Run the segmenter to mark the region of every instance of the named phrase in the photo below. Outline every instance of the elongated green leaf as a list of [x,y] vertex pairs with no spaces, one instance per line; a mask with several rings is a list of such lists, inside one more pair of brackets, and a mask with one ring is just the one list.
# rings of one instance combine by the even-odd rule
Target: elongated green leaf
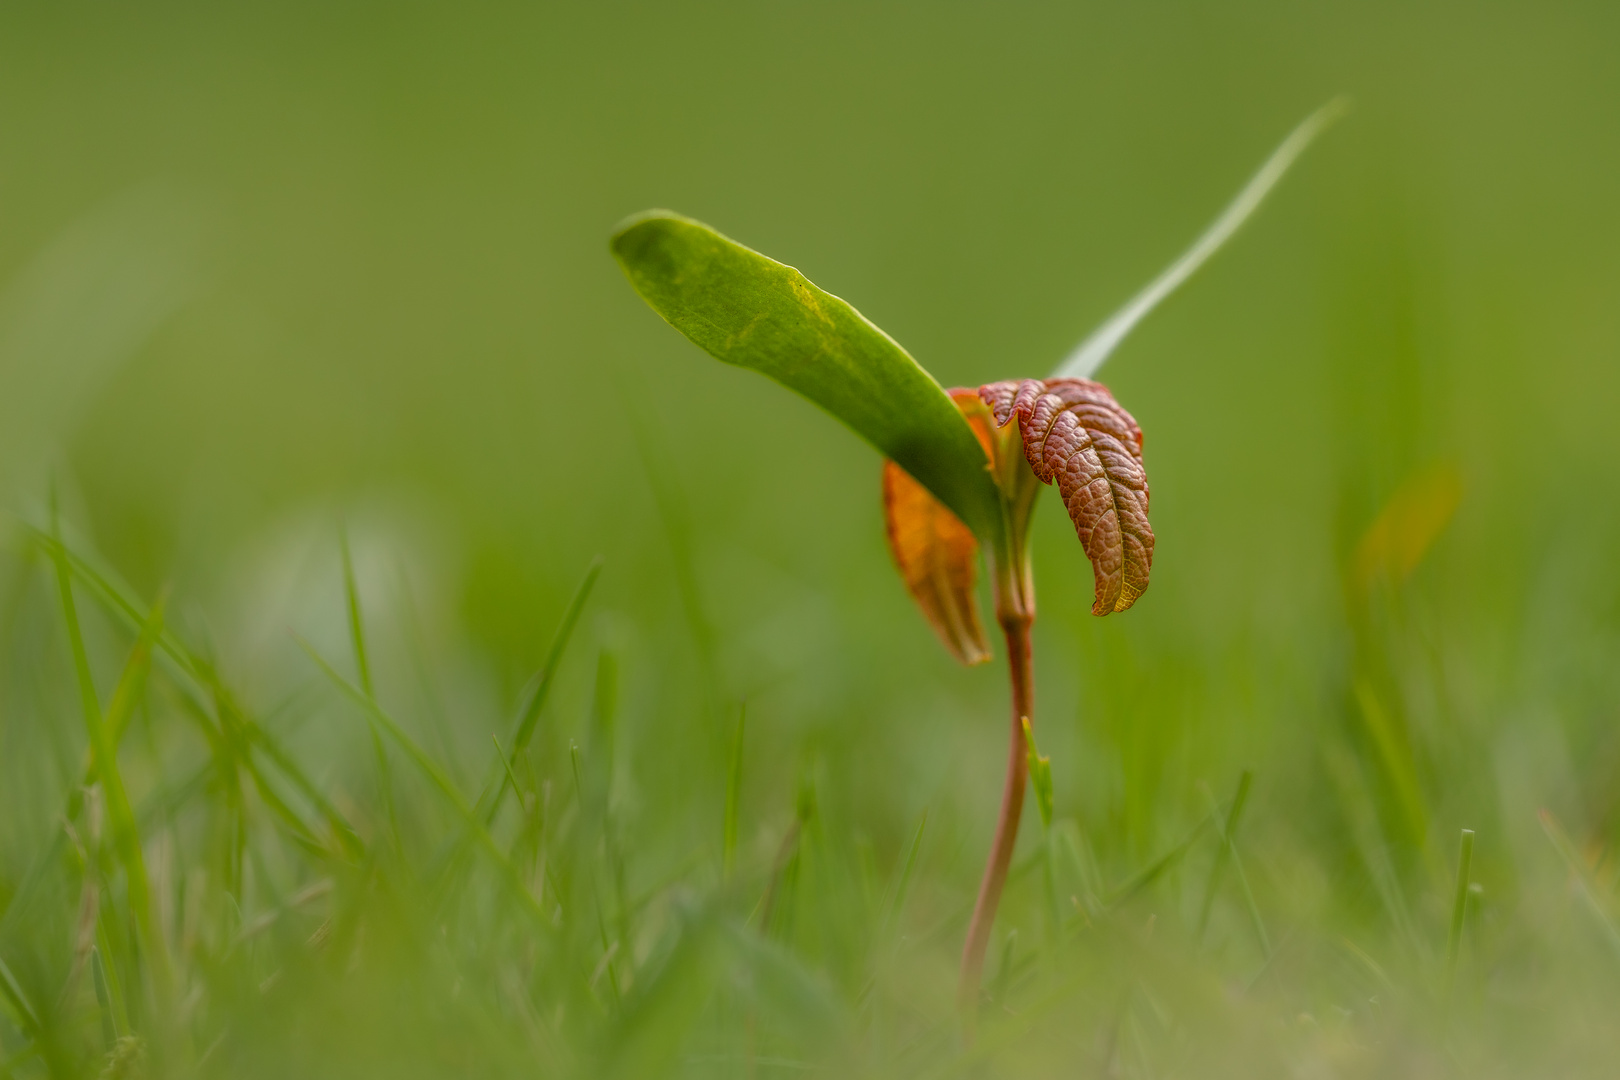
[[[80,692],[91,755],[112,824],[115,850],[125,869],[127,900],[132,918],[148,954],[161,995],[167,992],[167,968],[162,938],[152,910],[150,886],[137,825],[118,765],[115,741],[110,738],[98,698],[79,621],[72,586],[72,574],[61,539],[53,491],[51,508],[53,532],[56,543],[53,555],[62,609]],[[113,726],[122,727],[123,719],[114,717]]]
[[1037,798],[1037,804],[1044,827],[1050,828],[1053,814],[1053,790],[1050,757],[1039,753],[1028,717],[1022,717],[1022,726],[1025,743],[1029,778]]
[[911,474],[982,537],[1000,541],[999,498],[977,438],[938,382],[891,338],[843,300],[816,287],[799,272],[728,239],[700,222],[660,209],[637,215],[620,226],[612,240],[612,249],[635,289],[666,321],[722,362],[757,370],[822,406]]
[[737,840],[744,744],[746,729],[746,700],[740,710],[730,757],[723,822],[722,849],[722,862],[723,876],[729,880],[733,870]]
[[1349,110],[1348,98],[1335,98],[1308,117],[1288,135],[1245,186],[1193,245],[1088,337],[1053,373],[1053,378],[1089,378],[1140,321],[1190,277],[1233,236],[1316,137]]
[[30,1035],[39,1029],[38,1016],[21,985],[2,958],[0,958],[0,994],[11,1007],[12,1014],[9,1018],[23,1032]]

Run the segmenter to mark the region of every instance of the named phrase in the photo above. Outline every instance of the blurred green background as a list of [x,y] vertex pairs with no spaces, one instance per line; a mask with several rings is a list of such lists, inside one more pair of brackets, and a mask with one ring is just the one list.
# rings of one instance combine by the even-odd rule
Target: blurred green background
[[[775,0],[734,4],[8,4],[0,14],[0,484],[15,521],[41,524],[52,481],[71,537],[149,601],[169,588],[169,622],[266,721],[358,822],[378,822],[365,722],[322,681],[289,629],[351,672],[338,537],[350,537],[381,699],[472,795],[592,556],[605,563],[522,774],[561,789],[601,707],[597,655],[613,658],[619,706],[607,801],[632,891],[713,886],[737,709],[748,702],[737,847],[753,893],[725,901],[745,921],[811,791],[833,864],[891,883],[925,810],[906,959],[879,983],[926,1015],[927,1070],[857,1022],[836,1075],[978,1068],[1011,1075],[1417,1075],[1585,1073],[1615,1050],[1610,847],[1620,823],[1620,72],[1620,9],[1611,4],[809,4]],[[994,819],[1003,750],[1002,668],[956,669],[910,604],[882,542],[876,454],[810,405],[697,352],[635,297],[606,251],[614,222],[643,207],[673,207],[795,267],[888,330],[948,386],[1041,374],[1194,237],[1294,123],[1339,92],[1356,107],[1304,160],[1238,240],[1134,335],[1099,374],[1144,426],[1158,546],[1152,591],[1128,615],[1089,618],[1090,570],[1056,504],[1037,514],[1039,729],[1058,795],[1103,880],[1123,882],[1177,844],[1253,768],[1244,864],[1272,940],[1259,951],[1229,879],[1202,949],[1193,939],[1213,850],[1207,835],[1104,933],[1026,992],[1079,996],[1040,1015],[1075,1038],[992,1037],[975,1058],[947,1050],[953,953]],[[0,729],[0,900],[11,896],[55,828],[85,740],[47,564],[19,525],[8,542]],[[1459,829],[1478,830],[1466,1038],[1435,1004]],[[858,1018],[876,997],[838,935],[872,913],[823,898],[823,931],[778,934],[809,978]],[[719,1004],[669,1022],[662,1068],[745,1068],[746,1006]],[[76,885],[58,915],[19,915],[0,935],[0,955],[55,988],[70,961]],[[152,705],[153,737],[129,767],[137,796],[205,748]],[[308,1040],[351,1046],[357,1069],[420,1004],[396,1002]],[[991,957],[1057,957],[1013,895]],[[99,623],[87,628],[105,699],[131,638]],[[195,1038],[262,1010],[215,991]],[[789,1036],[774,1059],[812,1068],[834,1038]],[[1358,953],[1402,992],[1346,989]],[[628,981],[661,940],[655,927],[619,957]],[[1258,990],[1174,1003],[1184,982]],[[603,1060],[582,1049],[546,1067],[589,1072]],[[423,815],[424,851],[453,827]]]

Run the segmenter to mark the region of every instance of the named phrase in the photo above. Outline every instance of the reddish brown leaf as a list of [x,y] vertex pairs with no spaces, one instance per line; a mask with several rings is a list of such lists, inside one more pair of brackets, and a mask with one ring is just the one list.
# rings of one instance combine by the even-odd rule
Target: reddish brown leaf
[[1002,427],[1016,415],[1027,461],[1040,481],[1056,484],[1094,570],[1095,595],[1092,613],[1099,616],[1129,608],[1147,587],[1155,542],[1148,520],[1149,492],[1142,461],[1142,432],[1130,414],[1123,409],[1103,385],[1089,379],[1059,378],[1044,380],[1005,381],[982,386],[978,393]]

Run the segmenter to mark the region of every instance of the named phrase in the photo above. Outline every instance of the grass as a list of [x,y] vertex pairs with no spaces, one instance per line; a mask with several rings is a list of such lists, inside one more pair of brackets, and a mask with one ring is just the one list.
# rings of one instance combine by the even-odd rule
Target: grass
[[[462,785],[389,701],[417,711],[433,671],[394,685],[370,662],[367,646],[404,638],[405,627],[369,623],[348,551],[336,587],[354,652],[334,658],[303,642],[307,663],[279,706],[251,708],[206,653],[55,524],[15,532],[5,626],[9,687],[0,931],[0,1076],[380,1075],[713,1076],[1514,1076],[1552,1064],[1564,1075],[1599,1074],[1616,1036],[1599,1018],[1620,984],[1613,862],[1543,811],[1540,848],[1510,849],[1506,810],[1464,832],[1458,864],[1438,857],[1439,793],[1491,794],[1489,782],[1445,774],[1364,673],[1346,685],[1342,737],[1287,764],[1310,775],[1307,785],[1247,770],[1225,780],[1231,797],[1166,801],[1174,838],[1138,854],[1122,819],[1095,816],[1063,789],[1024,835],[993,940],[978,1034],[964,1041],[952,1007],[952,966],[972,898],[974,851],[949,795],[909,823],[860,820],[839,789],[849,783],[808,750],[789,789],[763,786],[738,713],[708,766],[658,778],[709,821],[674,846],[636,790],[688,733],[619,712],[658,704],[623,698],[614,650],[590,657],[577,632],[604,565],[594,561],[560,612],[549,650],[507,723],[452,698],[453,728],[486,731],[481,786]],[[1392,579],[1367,595],[1360,648],[1388,656],[1398,636],[1386,621],[1407,585]],[[549,694],[564,668],[592,669],[577,727]],[[317,724],[369,733],[323,759],[300,753]]]
[[[1611,1077],[1620,1045],[1620,715],[1620,426],[1616,5],[827,5],[332,5],[7,5],[0,15],[4,203],[0,205],[0,1078],[149,1072],[166,1076]],[[1089,619],[1090,573],[1057,506],[1038,510],[1037,744],[1051,764],[1052,820],[1026,819],[989,949],[979,1038],[965,1047],[953,1011],[957,958],[990,835],[1005,750],[1005,669],[957,670],[917,617],[884,554],[876,456],[810,406],[699,355],[633,297],[602,247],[613,222],[632,207],[673,204],[725,225],[861,307],[951,386],[1043,371],[1187,242],[1298,114],[1342,88],[1358,103],[1230,249],[1164,307],[1099,373],[1145,426],[1159,550],[1151,592],[1127,614]],[[605,559],[567,634],[571,602],[596,552]],[[65,561],[84,662],[79,664],[60,585]],[[61,541],[40,499],[58,479]],[[127,814],[97,764],[116,764]]]

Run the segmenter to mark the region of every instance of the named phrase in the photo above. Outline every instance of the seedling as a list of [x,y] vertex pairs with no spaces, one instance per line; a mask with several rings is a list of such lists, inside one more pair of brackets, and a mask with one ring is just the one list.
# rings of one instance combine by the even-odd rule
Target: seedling
[[818,288],[795,269],[742,246],[695,220],[661,209],[638,214],[618,227],[610,246],[635,289],[659,315],[716,359],[763,373],[823,407],[883,453],[882,488],[888,542],[905,584],[945,646],[961,662],[974,665],[990,659],[975,592],[980,548],[989,562],[995,616],[1006,643],[1011,684],[1010,743],[999,821],[964,945],[959,996],[966,1010],[977,1004],[985,951],[1017,835],[1031,754],[1025,726],[1034,716],[1031,632],[1036,596],[1026,541],[1031,512],[1041,487],[1055,483],[1094,571],[1093,615],[1102,616],[1129,609],[1148,588],[1154,549],[1141,427],[1093,374],[1137,323],[1227,241],[1313,139],[1345,109],[1335,100],[1296,128],[1192,247],[1090,336],[1046,379],[1004,380],[969,389],[945,389],[897,343],[843,300]]

